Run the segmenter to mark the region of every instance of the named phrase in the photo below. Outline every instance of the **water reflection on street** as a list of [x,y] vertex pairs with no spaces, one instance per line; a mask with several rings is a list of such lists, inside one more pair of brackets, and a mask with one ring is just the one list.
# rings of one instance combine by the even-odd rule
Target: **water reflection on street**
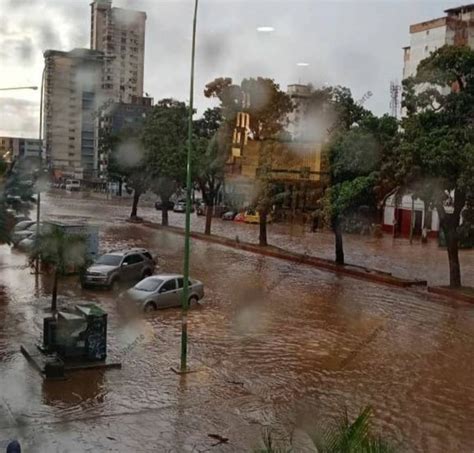
[[[141,319],[125,321],[116,314],[116,295],[107,291],[82,291],[74,277],[60,281],[60,307],[86,300],[98,303],[109,313],[109,353],[124,362],[121,370],[79,372],[60,382],[44,382],[19,353],[19,343],[39,339],[43,315],[49,306],[50,278],[45,274],[36,279],[25,266],[25,257],[3,245],[0,249],[0,387],[0,440],[14,436],[23,440],[29,451],[204,451],[215,442],[207,436],[214,432],[229,438],[229,443],[214,447],[211,451],[249,451],[258,441],[262,427],[269,424],[289,433],[296,427],[309,427],[338,414],[346,406],[351,414],[368,403],[374,407],[377,427],[403,451],[438,452],[474,450],[474,307],[412,291],[393,289],[195,240],[192,245],[192,276],[206,283],[206,297],[202,305],[191,310],[189,321],[191,365],[200,371],[179,379],[170,369],[179,360],[180,312],[175,309],[163,310]],[[77,200],[72,214],[90,217],[101,223],[101,244],[104,249],[133,245],[148,247],[158,258],[159,272],[181,272],[183,239],[173,234],[121,222],[128,207],[89,209],[89,200]],[[46,215],[54,215],[57,203],[45,206]]]

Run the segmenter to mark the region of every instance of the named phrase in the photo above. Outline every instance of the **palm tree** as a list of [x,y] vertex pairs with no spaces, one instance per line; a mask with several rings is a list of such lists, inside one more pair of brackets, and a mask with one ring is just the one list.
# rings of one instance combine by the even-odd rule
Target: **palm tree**
[[[311,436],[311,438],[317,453],[394,453],[395,451],[386,441],[375,435],[371,432],[371,420],[373,412],[371,407],[365,407],[359,414],[353,422],[350,421],[346,410],[338,422]],[[289,453],[295,451],[290,448],[275,444],[270,433],[268,431],[263,434],[263,443],[264,447],[253,451],[255,453]]]
[[64,275],[74,270],[82,269],[87,265],[86,240],[85,236],[74,234],[68,234],[64,229],[57,225],[48,225],[48,227],[43,229],[40,235],[37,239],[30,257],[33,260],[39,257],[43,264],[50,266],[53,270],[53,282],[51,308],[52,313],[57,311],[57,297],[59,276]]
[[378,437],[373,435],[371,431],[371,420],[373,413],[372,408],[369,406],[362,410],[353,422],[350,421],[346,410],[338,422],[334,425],[328,427],[322,432],[312,436],[313,443],[317,449],[318,453],[393,453],[394,449],[385,441]]

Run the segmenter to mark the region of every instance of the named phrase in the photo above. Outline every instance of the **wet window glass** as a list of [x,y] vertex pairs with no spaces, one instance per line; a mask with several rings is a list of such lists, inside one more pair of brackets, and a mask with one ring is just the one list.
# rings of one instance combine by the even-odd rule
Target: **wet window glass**
[[103,255],[94,263],[96,264],[114,266],[116,266],[120,264],[122,258],[120,256],[116,255]]
[[135,289],[142,291],[152,292],[158,289],[161,284],[162,284],[162,280],[154,278],[149,278],[143,280],[135,286]]
[[176,283],[175,279],[171,279],[173,280],[169,280],[164,283],[160,291],[161,292],[166,292],[171,291],[176,289]]

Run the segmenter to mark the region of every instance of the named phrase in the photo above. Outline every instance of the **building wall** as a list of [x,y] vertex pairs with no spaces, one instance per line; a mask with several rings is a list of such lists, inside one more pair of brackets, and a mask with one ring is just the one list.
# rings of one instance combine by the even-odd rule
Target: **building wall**
[[[321,144],[313,144],[295,143],[292,142],[288,143],[278,143],[273,146],[272,153],[272,178],[279,180],[300,180],[304,179],[301,175],[303,167],[309,173],[306,179],[313,182],[319,182],[321,178]],[[249,141],[243,150],[242,157],[240,158],[241,170],[241,176],[252,179],[256,178],[260,155],[261,146],[265,146],[265,142],[255,141]]]
[[[423,27],[418,31],[411,32],[410,41],[410,57],[405,63],[403,74],[404,79],[405,78],[415,75],[419,63],[430,55],[430,53],[441,47],[447,43],[447,28],[445,20],[433,22],[430,26]],[[418,30],[417,28],[413,29],[411,30]]]
[[143,97],[144,77],[144,57],[146,13],[112,7],[111,1],[94,1],[91,5],[91,49],[103,51],[107,57],[104,62],[103,81],[103,87],[106,93],[106,97],[110,97],[116,101],[131,102],[133,96]]
[[[292,193],[287,198],[295,200],[288,202],[295,210],[308,209],[314,206],[321,194],[321,188],[324,183],[321,155],[321,145],[292,142],[281,142],[272,144],[271,163],[271,179],[282,186],[287,193]],[[247,206],[252,204],[258,176],[261,147],[266,145],[265,142],[249,140],[243,149],[241,158],[232,158],[233,164],[229,165],[226,177],[226,199],[231,201],[237,206]],[[285,199],[284,204],[288,204]]]
[[[406,224],[409,224],[411,219],[412,199],[410,195],[403,195],[396,205],[394,196],[388,197],[385,203],[383,215],[383,228],[385,231],[392,232],[393,228],[396,210],[403,211],[402,215],[398,214],[398,221],[403,221],[402,231],[406,231]],[[439,218],[436,209],[431,210],[431,224],[427,227],[433,232],[439,232]],[[424,219],[425,213],[423,200],[415,199],[414,206],[414,211],[421,212],[422,226],[424,223]]]
[[415,75],[418,64],[431,53],[444,45],[468,45],[474,49],[474,4],[463,7],[446,10],[447,16],[411,25],[410,28],[410,44],[409,48],[405,48],[404,57],[404,69],[403,74],[404,78]]
[[94,173],[97,169],[97,122],[95,114],[101,93],[102,59],[104,54],[86,49],[75,49],[71,52],[45,51],[45,66],[46,64],[44,110],[45,124],[45,140],[46,156],[53,169],[75,176]]
[[0,155],[4,155],[8,153],[7,159],[10,160],[15,159],[19,157],[39,157],[41,149],[41,143],[39,139],[24,138],[16,137],[0,137]]
[[305,134],[305,129],[304,118],[310,94],[310,85],[293,84],[288,86],[287,93],[290,97],[294,108],[294,110],[288,114],[288,125],[287,130],[295,140],[301,139]]

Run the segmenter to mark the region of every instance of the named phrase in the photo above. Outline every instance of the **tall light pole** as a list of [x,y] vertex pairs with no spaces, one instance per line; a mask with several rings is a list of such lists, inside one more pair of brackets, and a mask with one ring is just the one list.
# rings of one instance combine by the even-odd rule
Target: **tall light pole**
[[21,90],[36,90],[39,88],[36,86],[24,86],[22,87],[12,87],[0,88],[0,91],[4,91]]
[[189,306],[189,275],[190,253],[190,226],[191,204],[191,187],[192,183],[191,172],[192,143],[193,129],[193,110],[194,88],[195,45],[198,4],[199,0],[195,0],[193,23],[192,40],[191,65],[190,84],[190,98],[188,124],[188,145],[187,156],[186,179],[186,204],[185,227],[184,262],[183,271],[184,283],[182,295],[182,321],[181,344],[181,350],[180,373],[187,373],[187,346],[188,342],[187,327],[187,318]]
[[[40,232],[40,218],[41,196],[41,187],[38,187],[41,185],[42,173],[42,152],[43,148],[42,143],[43,112],[43,104],[44,84],[46,65],[44,65],[42,73],[40,93],[40,101],[39,130],[38,134],[39,142],[39,174],[38,178],[40,184],[37,184],[36,214],[36,241],[38,241]],[[39,258],[36,253],[35,268],[35,273],[38,274],[39,272]]]

